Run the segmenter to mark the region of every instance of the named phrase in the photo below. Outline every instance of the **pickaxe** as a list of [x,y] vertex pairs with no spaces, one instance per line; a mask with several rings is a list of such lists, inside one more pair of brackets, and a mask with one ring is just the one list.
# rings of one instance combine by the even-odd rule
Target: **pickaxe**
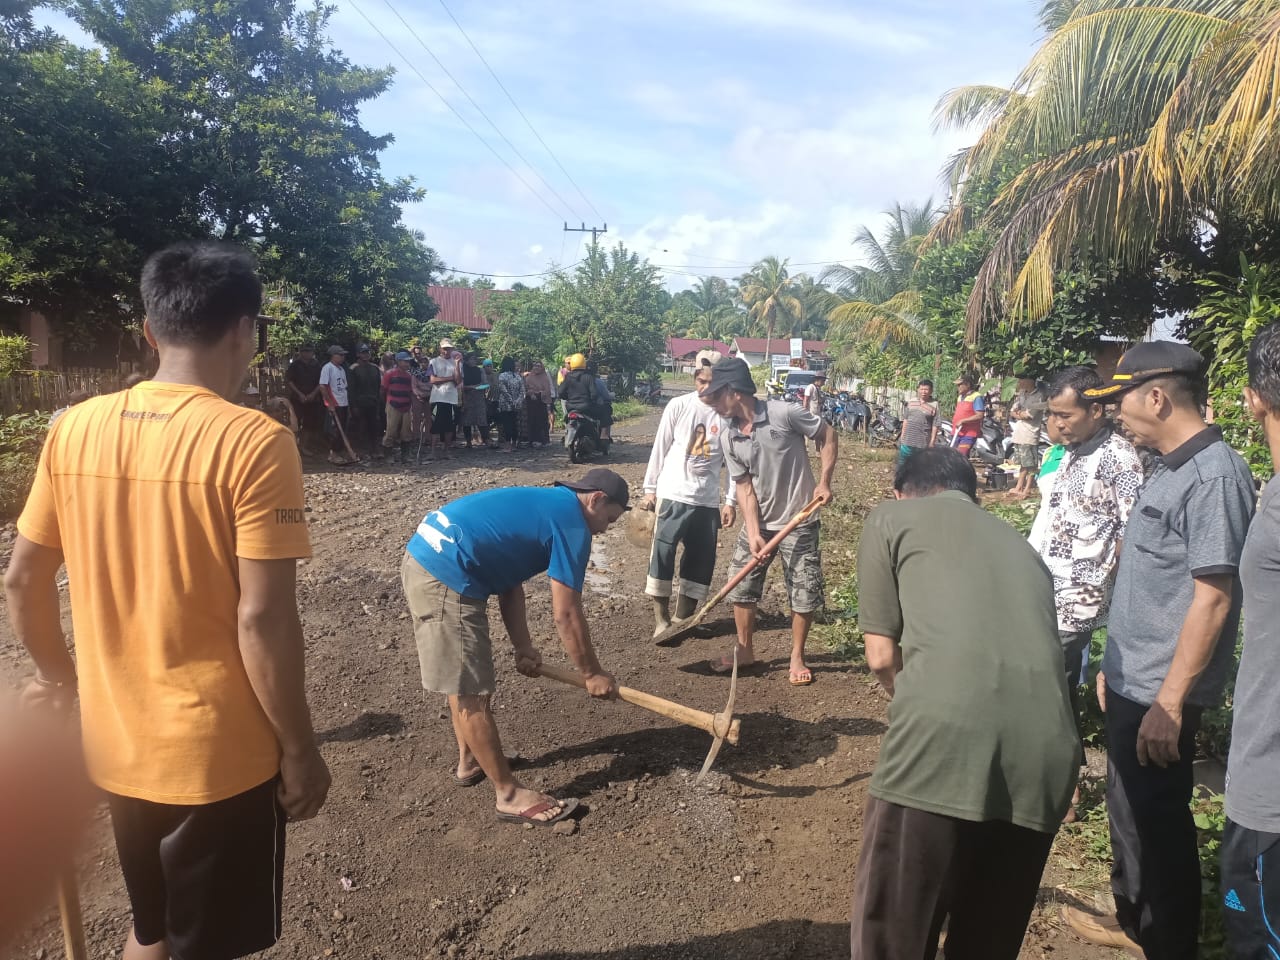
[[[724,741],[737,745],[739,739],[740,721],[732,715],[736,696],[737,658],[735,650],[729,697],[723,711],[714,714],[699,710],[625,686],[618,686],[618,698],[660,715],[711,733],[715,738],[695,782],[700,783],[712,765]],[[581,675],[571,670],[551,664],[544,663],[540,668],[540,675],[584,689],[585,681]]]

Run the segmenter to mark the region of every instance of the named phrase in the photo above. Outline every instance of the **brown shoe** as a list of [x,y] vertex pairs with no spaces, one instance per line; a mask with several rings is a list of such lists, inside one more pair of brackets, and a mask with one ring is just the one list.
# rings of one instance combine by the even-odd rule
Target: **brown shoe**
[[1095,944],[1125,950],[1138,957],[1144,957],[1143,949],[1125,933],[1115,918],[1094,915],[1065,905],[1061,910],[1062,919],[1069,929],[1079,937]]

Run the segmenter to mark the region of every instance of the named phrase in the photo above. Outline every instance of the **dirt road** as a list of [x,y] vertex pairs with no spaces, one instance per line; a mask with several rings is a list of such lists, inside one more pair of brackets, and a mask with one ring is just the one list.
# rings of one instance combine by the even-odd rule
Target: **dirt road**
[[[780,587],[772,577],[758,649],[772,664],[765,677],[739,679],[742,745],[722,750],[710,790],[691,786],[711,738],[624,704],[595,703],[574,689],[517,675],[499,634],[497,711],[508,749],[526,758],[522,776],[539,788],[582,799],[590,809],[574,835],[496,823],[490,787],[457,788],[451,775],[457,754],[442,698],[423,694],[397,572],[405,543],[424,512],[463,493],[492,486],[546,483],[586,468],[569,466],[561,447],[513,454],[479,451],[421,470],[391,466],[341,473],[318,467],[306,477],[315,557],[300,569],[300,597],[308,645],[310,698],[335,784],[319,819],[290,828],[283,938],[270,958],[536,958],[540,960],[721,960],[824,960],[848,956],[847,915],[865,791],[885,724],[885,709],[863,669],[815,651],[813,687],[789,687]],[[729,649],[730,620],[720,619],[717,637],[666,648],[652,646],[649,603],[642,595],[647,556],[616,528],[598,540],[585,600],[601,661],[621,682],[713,712],[723,706],[728,682],[701,671],[704,661]],[[127,928],[128,910],[104,814],[82,863],[83,899],[93,957],[117,956]],[[611,460],[638,492],[657,415],[621,427]],[[888,463],[861,454],[842,460],[836,494],[875,500],[888,484]],[[1035,919],[1023,957],[1109,957],[1071,942],[1045,913]],[[554,637],[545,577],[529,584],[530,623],[547,660],[565,660]],[[61,956],[56,918],[50,915],[20,947],[17,956]],[[13,683],[26,669],[4,625],[0,660]],[[854,543],[825,544],[829,583]],[[734,534],[724,533],[719,567],[723,570]]]

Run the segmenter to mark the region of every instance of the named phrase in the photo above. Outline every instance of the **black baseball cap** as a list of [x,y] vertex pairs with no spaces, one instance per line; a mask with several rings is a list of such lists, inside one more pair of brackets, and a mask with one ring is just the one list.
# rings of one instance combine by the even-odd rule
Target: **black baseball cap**
[[1189,346],[1169,341],[1152,341],[1138,344],[1125,352],[1120,359],[1114,373],[1104,387],[1084,390],[1084,396],[1092,400],[1116,399],[1123,393],[1144,382],[1164,376],[1176,374],[1205,377],[1207,366],[1202,355]]
[[755,395],[756,386],[751,376],[750,369],[746,362],[740,358],[732,357],[722,360],[711,367],[711,378],[704,395],[711,395],[724,388]]
[[629,510],[629,489],[625,480],[618,474],[606,468],[592,468],[578,481],[557,481],[555,485],[581,493],[603,492],[609,500],[625,510]]

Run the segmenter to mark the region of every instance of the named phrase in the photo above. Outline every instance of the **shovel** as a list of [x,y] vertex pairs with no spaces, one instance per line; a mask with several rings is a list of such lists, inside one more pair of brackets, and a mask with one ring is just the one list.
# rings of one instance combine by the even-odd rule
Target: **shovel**
[[682,636],[700,624],[715,607],[719,605],[738,584],[757,566],[762,562],[760,558],[770,556],[779,546],[785,538],[801,524],[812,516],[821,506],[819,499],[814,498],[803,508],[778,532],[768,542],[759,556],[753,555],[743,567],[726,583],[724,587],[690,618],[673,622],[669,627],[653,638],[655,643],[661,643]]

